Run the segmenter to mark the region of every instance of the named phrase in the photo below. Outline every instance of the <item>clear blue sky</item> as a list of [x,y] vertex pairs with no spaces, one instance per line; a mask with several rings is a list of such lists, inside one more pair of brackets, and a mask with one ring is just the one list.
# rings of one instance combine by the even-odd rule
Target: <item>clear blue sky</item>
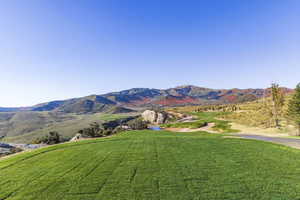
[[0,11],[0,89],[1,93],[0,106],[25,106],[47,101],[103,93],[136,87],[165,88],[186,84],[190,84],[212,88],[257,88],[268,87],[273,80],[287,87],[294,87],[300,80],[300,0],[147,0],[6,0],[1,2]]

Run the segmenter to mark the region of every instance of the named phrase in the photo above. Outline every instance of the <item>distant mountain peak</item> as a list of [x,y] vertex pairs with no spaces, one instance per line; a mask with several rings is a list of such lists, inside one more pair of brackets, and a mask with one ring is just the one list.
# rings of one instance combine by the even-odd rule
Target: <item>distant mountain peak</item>
[[[266,89],[213,89],[191,85],[182,85],[174,88],[166,89],[135,88],[134,88],[117,92],[108,93],[103,95],[92,95],[84,97],[59,101],[55,101],[39,104],[33,107],[19,108],[0,108],[0,112],[4,112],[11,111],[9,112],[26,111],[55,111],[71,113],[103,112],[111,109],[116,106],[135,108],[133,107],[160,106],[169,106],[192,105],[217,104],[239,103],[242,102],[255,100],[266,95]],[[288,93],[292,91],[291,89],[284,89],[285,93]]]
[[203,88],[205,87],[201,87],[193,85],[181,85],[176,87],[173,89],[177,89],[188,88]]

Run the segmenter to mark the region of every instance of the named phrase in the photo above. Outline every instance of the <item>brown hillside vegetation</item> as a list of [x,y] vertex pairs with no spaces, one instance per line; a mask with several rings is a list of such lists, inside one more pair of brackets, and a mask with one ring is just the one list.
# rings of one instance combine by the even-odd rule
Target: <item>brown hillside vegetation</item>
[[[255,127],[263,129],[276,128],[273,112],[273,103],[271,97],[261,99],[245,103],[231,104],[212,105],[198,106],[189,106],[173,108],[169,109],[170,110],[182,113],[199,112],[219,112],[223,113],[218,118],[222,119],[246,126]],[[282,108],[279,113],[279,126],[278,130],[280,131],[289,132],[294,131],[293,125],[288,119],[287,115],[288,103],[291,97],[290,93],[289,95],[284,96],[284,104]]]

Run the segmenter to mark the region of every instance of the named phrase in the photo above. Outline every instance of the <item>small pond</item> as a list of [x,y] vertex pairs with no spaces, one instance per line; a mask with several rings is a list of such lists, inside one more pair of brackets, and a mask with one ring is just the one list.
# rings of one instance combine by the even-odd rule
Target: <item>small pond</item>
[[153,126],[148,128],[151,130],[158,131],[163,130],[158,126]]

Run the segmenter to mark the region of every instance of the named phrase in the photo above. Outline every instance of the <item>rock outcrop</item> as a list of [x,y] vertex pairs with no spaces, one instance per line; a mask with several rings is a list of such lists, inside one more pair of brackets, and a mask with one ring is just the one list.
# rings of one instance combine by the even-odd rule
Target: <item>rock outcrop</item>
[[151,110],[147,110],[143,112],[142,115],[143,120],[149,122],[153,124],[161,124],[166,123],[166,122],[168,118],[168,114],[164,112],[162,112]]
[[83,137],[80,133],[76,134],[70,141],[72,142],[81,140]]

